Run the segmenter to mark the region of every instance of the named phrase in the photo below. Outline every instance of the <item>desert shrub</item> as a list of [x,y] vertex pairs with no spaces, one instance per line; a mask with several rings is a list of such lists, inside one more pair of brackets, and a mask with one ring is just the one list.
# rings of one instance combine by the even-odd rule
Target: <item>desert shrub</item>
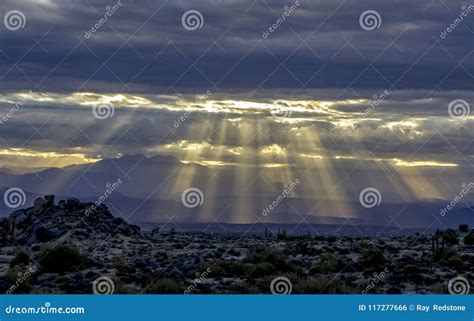
[[163,279],[157,280],[147,287],[145,292],[149,294],[183,294],[185,290],[185,287],[181,284],[177,283],[174,279],[165,278]]
[[277,272],[275,266],[267,262],[261,262],[263,263],[253,264],[250,268],[250,276],[255,278],[267,276],[269,274],[273,274]]
[[441,284],[437,283],[431,286],[431,290],[430,293],[433,294],[449,294],[447,286],[445,284]]
[[258,294],[260,293],[258,289],[253,285],[246,282],[239,282],[232,284],[230,287],[230,293],[235,294]]
[[287,263],[286,258],[281,255],[271,248],[267,248],[261,251],[253,251],[244,261],[245,263],[254,264],[254,265],[262,263],[267,263],[273,266],[275,271],[281,271],[283,272],[292,270],[292,267]]
[[362,268],[371,273],[371,272],[376,271],[383,267],[387,265],[388,262],[386,258],[383,253],[379,250],[375,248],[371,248],[363,252],[359,258],[358,263]]
[[355,293],[360,292],[355,288],[351,288],[339,280],[327,277],[316,277],[314,278],[300,279],[295,282],[293,289],[293,293],[304,294],[340,294]]
[[324,273],[329,273],[334,272],[336,273],[343,269],[347,265],[347,261],[342,257],[336,254],[329,253],[325,253],[320,256],[320,260],[316,267],[314,268],[315,272]]
[[460,255],[454,254],[448,258],[445,263],[445,265],[452,268],[457,269],[461,268],[463,264],[463,262],[459,256]]
[[31,279],[33,278],[33,274],[27,270],[21,269],[16,267],[10,269],[6,271],[5,275],[5,279],[9,286],[6,290],[7,293],[14,294],[21,294],[30,293],[32,288],[31,283]]
[[391,287],[387,290],[387,294],[402,294],[402,292],[400,288],[398,287],[393,286]]
[[81,254],[77,248],[72,246],[66,245],[61,245],[48,249],[44,250],[41,257],[40,264],[44,272],[59,273],[70,271],[76,269],[81,265],[85,267],[89,265],[89,260]]
[[[208,267],[212,270],[213,275],[221,277],[247,277],[254,267],[254,265],[242,262],[242,261],[218,260],[214,261],[207,261],[203,266]],[[205,268],[201,270],[205,270]]]
[[11,263],[11,266],[21,265],[22,264],[26,265],[30,263],[30,258],[29,254],[25,252],[20,250],[21,251],[16,252],[15,257]]
[[456,231],[452,229],[447,229],[442,233],[442,237],[444,241],[448,244],[453,245],[458,243],[458,237]]
[[115,268],[118,272],[122,273],[129,272],[131,269],[123,259],[117,256],[113,256],[111,260],[111,264],[112,268]]
[[467,245],[474,245],[474,231],[472,231],[468,233],[464,238],[464,244]]
[[421,270],[419,266],[415,264],[409,264],[402,266],[397,270],[394,273],[394,274],[393,278],[402,281],[409,281],[417,283],[420,283],[423,279],[422,275],[421,274]]

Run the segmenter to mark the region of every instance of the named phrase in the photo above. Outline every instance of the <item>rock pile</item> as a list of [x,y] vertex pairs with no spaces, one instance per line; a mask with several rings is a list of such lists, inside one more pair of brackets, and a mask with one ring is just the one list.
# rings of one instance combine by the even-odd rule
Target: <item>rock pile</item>
[[108,237],[121,234],[121,235],[143,237],[138,226],[129,224],[121,218],[114,217],[108,210],[107,206],[102,204],[97,206],[95,203],[81,203],[77,198],[69,198],[66,200],[60,200],[56,206],[54,195],[47,195],[43,198],[39,198],[34,201],[34,206],[29,208],[18,210],[14,212],[7,217],[0,220],[0,246],[14,245],[29,245],[38,243],[51,241],[72,234],[77,235],[81,234],[85,237],[92,234]]

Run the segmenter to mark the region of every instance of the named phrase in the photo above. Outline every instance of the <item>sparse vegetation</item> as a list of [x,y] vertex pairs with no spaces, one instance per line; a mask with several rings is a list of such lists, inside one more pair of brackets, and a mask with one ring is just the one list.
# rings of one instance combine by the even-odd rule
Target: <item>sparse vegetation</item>
[[30,263],[30,257],[28,253],[22,250],[21,250],[17,252],[16,251],[15,257],[11,264],[11,266],[22,265],[26,265]]
[[165,279],[161,279],[154,282],[150,285],[146,287],[146,293],[151,294],[183,294],[183,293],[185,289],[184,285],[179,284],[175,280],[167,278],[163,278]]
[[[290,280],[293,293],[332,293],[405,293],[409,292],[426,293],[446,293],[446,281],[454,274],[465,275],[472,273],[470,246],[474,245],[474,234],[465,223],[456,229],[438,230],[432,235],[426,234],[372,237],[360,236],[312,235],[308,233],[297,235],[291,234],[283,229],[276,233],[267,229],[263,235],[181,233],[175,230],[155,232],[145,235],[122,220],[117,220],[104,209],[101,217],[90,215],[86,218],[90,222],[84,223],[83,211],[85,206],[72,202],[67,215],[54,215],[44,222],[44,233],[51,237],[40,237],[26,228],[22,234],[23,240],[17,247],[3,247],[1,251],[6,263],[0,262],[0,268],[9,272],[0,277],[0,290],[6,291],[15,284],[14,293],[91,293],[94,280],[105,275],[114,281],[115,293],[159,293],[174,294],[191,293],[195,294],[214,293],[271,293],[270,285],[274,279],[284,277]],[[77,214],[77,220],[72,220],[65,216]],[[65,242],[57,246],[58,240]]]
[[48,249],[44,250],[40,261],[41,267],[44,272],[62,273],[73,270],[78,269],[82,266],[84,267],[89,264],[89,260],[81,254],[77,248],[72,246],[66,245],[61,245]]

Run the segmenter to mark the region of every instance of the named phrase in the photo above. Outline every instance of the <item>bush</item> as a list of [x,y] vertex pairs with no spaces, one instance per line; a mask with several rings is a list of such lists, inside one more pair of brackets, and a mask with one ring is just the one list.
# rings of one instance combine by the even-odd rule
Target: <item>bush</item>
[[30,259],[29,254],[23,251],[18,251],[15,256],[14,260],[11,262],[11,266],[22,265],[27,265],[30,263]]
[[447,244],[454,245],[458,243],[459,242],[457,234],[455,230],[453,229],[447,229],[442,233],[442,237]]
[[316,268],[315,269],[316,272],[329,273],[336,273],[343,269],[343,268],[347,266],[347,263],[345,259],[340,256],[336,254],[329,253],[325,253],[320,256],[320,260]]
[[11,294],[21,294],[30,293],[32,289],[31,282],[31,278],[33,277],[32,273],[27,270],[23,270],[18,268],[12,268],[7,270],[5,274],[5,279],[10,287],[6,289],[6,293]]
[[460,270],[459,269],[463,267],[463,262],[459,255],[455,254],[453,255],[447,259],[445,265],[454,269]]
[[317,278],[300,279],[294,286],[293,293],[304,294],[342,294],[355,293],[359,292],[358,289],[352,288],[352,289],[339,280],[327,277],[315,277]]
[[263,263],[267,263],[273,265],[275,271],[280,271],[284,272],[293,270],[292,268],[287,262],[285,257],[276,252],[276,250],[269,248],[267,248],[262,251],[255,251],[250,254],[244,261],[246,263],[254,264],[254,265]]
[[50,249],[46,249],[42,254],[42,258],[40,262],[43,272],[60,273],[73,270],[77,268],[82,265],[87,266],[89,262],[87,258],[82,255],[76,247],[65,245],[60,245]]
[[474,231],[472,231],[464,237],[464,244],[467,245],[474,245]]
[[184,286],[171,279],[165,278],[166,279],[161,279],[156,281],[146,288],[146,293],[151,294],[183,294],[185,290]]
[[124,260],[117,256],[113,256],[111,260],[111,264],[112,268],[116,269],[119,273],[123,273],[128,272],[131,270],[132,270],[127,264]]
[[417,284],[422,282],[423,278],[421,272],[422,272],[419,266],[415,264],[408,264],[401,266],[399,269],[394,272],[393,279],[398,280],[402,282],[408,282],[406,281],[417,283]]
[[370,271],[375,270],[373,269],[378,270],[386,265],[388,261],[387,260],[383,253],[379,250],[374,248],[375,249],[367,249],[369,250],[363,252],[359,258],[358,263],[362,268],[366,269],[370,269]]

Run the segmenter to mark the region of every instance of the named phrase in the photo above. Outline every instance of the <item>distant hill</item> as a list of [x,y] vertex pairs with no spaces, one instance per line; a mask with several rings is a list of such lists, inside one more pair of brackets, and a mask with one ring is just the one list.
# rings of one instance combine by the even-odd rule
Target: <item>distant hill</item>
[[[104,193],[108,186],[120,179],[122,183],[106,198],[106,204],[118,215],[136,224],[175,222],[179,224],[190,224],[215,222],[233,224],[273,223],[278,224],[324,224],[390,227],[398,229],[427,229],[455,227],[462,223],[474,225],[474,209],[468,206],[469,196],[444,216],[439,214],[448,202],[443,200],[427,200],[400,202],[394,202],[384,198],[380,205],[373,208],[363,208],[358,201],[323,199],[308,196],[300,197],[289,195],[285,198],[267,215],[263,215],[263,210],[273,203],[281,192],[282,187],[276,183],[259,182],[259,177],[253,178],[256,183],[240,194],[233,190],[235,177],[231,178],[232,173],[220,173],[214,184],[208,184],[213,174],[207,167],[196,164],[185,164],[170,156],[146,157],[142,155],[126,155],[118,159],[107,159],[91,164],[69,166],[64,168],[50,168],[39,172],[19,175],[0,171],[0,197],[10,187],[18,187],[24,189],[26,196],[25,206],[32,206],[35,199],[41,195],[54,194],[64,198],[74,196],[83,201],[94,202]],[[202,205],[194,208],[187,208],[182,204],[180,189],[175,188],[176,183],[188,187],[192,186],[201,189],[204,197]],[[7,216],[13,210],[0,201],[0,216]]]

